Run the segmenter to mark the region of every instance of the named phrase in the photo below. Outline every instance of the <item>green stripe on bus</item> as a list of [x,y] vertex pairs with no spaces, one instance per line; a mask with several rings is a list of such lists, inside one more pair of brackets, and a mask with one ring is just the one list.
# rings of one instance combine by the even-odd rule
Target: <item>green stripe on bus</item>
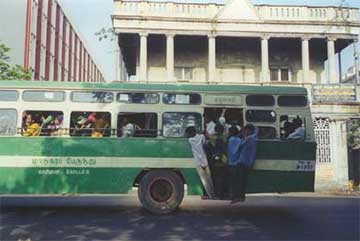
[[[41,194],[103,194],[113,194],[128,193],[133,186],[135,178],[142,170],[141,168],[98,168],[94,169],[74,168],[0,168],[0,194],[28,195]],[[305,192],[314,190],[314,172],[261,171],[252,170],[249,175],[249,179],[247,193],[291,192]],[[202,188],[197,173],[195,169],[179,169],[187,184],[189,195],[202,195]]]
[[[104,138],[100,139],[88,138],[58,138],[36,137],[32,138],[12,137],[0,137],[0,155],[13,156],[48,156],[97,157],[122,157],[181,158],[192,158],[192,155],[189,143],[184,139],[130,139]],[[303,142],[277,141],[259,141],[258,148],[257,159],[263,159],[308,160],[315,160],[316,148],[316,144],[311,142]]]

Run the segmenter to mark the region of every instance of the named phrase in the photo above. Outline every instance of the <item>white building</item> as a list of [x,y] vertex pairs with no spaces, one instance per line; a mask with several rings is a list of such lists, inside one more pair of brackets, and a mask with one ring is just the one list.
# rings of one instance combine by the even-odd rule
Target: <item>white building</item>
[[337,63],[341,63],[340,51],[354,44],[353,52],[354,64],[358,74],[359,66],[357,46],[360,27],[358,9],[337,7],[288,6],[254,5],[248,0],[229,0],[227,4],[158,2],[133,0],[114,0],[115,10],[113,17],[113,27],[117,34],[127,73],[135,80],[143,82],[185,82],[209,84],[285,85],[305,86],[309,91],[319,147],[318,154],[317,187],[333,189],[344,188],[347,183],[347,166],[346,121],[359,116],[360,104],[356,98],[360,97],[355,84],[341,85]]

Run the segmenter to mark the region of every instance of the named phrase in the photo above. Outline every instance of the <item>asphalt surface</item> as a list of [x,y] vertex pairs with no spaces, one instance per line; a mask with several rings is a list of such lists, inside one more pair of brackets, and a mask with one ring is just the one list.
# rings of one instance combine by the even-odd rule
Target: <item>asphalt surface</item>
[[245,203],[230,206],[228,202],[214,201],[202,201],[197,197],[190,197],[186,198],[180,210],[173,214],[165,216],[155,216],[142,209],[136,197],[57,197],[25,198],[13,197],[0,199],[0,240],[29,240],[33,241],[70,240],[194,240],[354,240],[360,240],[360,198],[354,197],[282,196],[250,196]]

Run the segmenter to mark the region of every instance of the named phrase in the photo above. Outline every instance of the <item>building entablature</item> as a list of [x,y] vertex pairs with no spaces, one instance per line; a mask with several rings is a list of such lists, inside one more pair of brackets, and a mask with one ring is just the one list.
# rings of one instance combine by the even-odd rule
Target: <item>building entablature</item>
[[255,37],[264,34],[287,37],[301,37],[305,34],[309,34],[315,38],[330,36],[337,38],[356,38],[359,30],[360,24],[358,17],[358,9],[354,8],[326,7],[292,6],[253,5],[248,1],[241,1],[237,0],[229,1],[226,5],[222,4],[205,4],[185,3],[138,1],[131,0],[127,1],[115,1],[115,13],[113,16],[114,28],[117,33],[137,33],[145,30],[150,33],[159,34],[163,34],[169,32],[173,34],[186,35],[206,35],[210,33],[223,36],[250,36]]

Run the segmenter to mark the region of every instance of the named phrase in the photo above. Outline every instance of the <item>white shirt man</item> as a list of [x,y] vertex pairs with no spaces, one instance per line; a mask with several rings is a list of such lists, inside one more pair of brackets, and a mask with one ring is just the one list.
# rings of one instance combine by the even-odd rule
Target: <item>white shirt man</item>
[[195,161],[197,167],[196,168],[206,191],[210,198],[214,198],[215,196],[213,185],[211,177],[211,174],[206,155],[203,147],[205,146],[206,140],[205,136],[202,134],[197,134],[194,136],[189,138],[189,142],[191,145],[192,151]]

